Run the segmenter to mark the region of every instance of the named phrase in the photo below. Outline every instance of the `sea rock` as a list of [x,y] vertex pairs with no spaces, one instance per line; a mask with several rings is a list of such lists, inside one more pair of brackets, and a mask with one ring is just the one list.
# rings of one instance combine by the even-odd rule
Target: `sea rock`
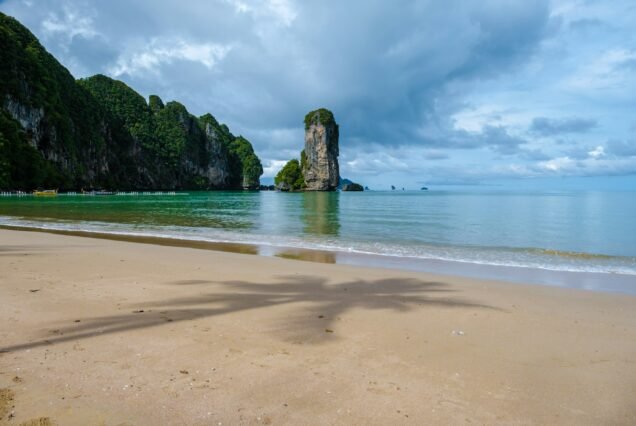
[[338,187],[339,179],[339,167],[338,162],[339,148],[338,144],[339,136],[339,128],[333,116],[332,112],[323,108],[308,113],[305,118],[305,148],[306,162],[303,169],[303,175],[307,191],[333,191]]
[[364,189],[362,185],[355,183],[350,183],[342,186],[342,191],[364,191]]
[[340,177],[339,180],[339,182],[338,189],[342,189],[342,188],[344,185],[353,183],[354,182],[347,178]]
[[287,192],[291,191],[292,188],[290,184],[284,181],[283,181],[276,185],[276,190],[283,192]]

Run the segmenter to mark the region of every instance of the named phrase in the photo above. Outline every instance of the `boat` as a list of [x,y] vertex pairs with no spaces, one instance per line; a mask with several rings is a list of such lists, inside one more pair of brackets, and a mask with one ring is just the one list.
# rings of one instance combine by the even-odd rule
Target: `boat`
[[35,190],[33,191],[33,195],[38,196],[57,196],[58,192],[57,189],[53,189],[49,190]]

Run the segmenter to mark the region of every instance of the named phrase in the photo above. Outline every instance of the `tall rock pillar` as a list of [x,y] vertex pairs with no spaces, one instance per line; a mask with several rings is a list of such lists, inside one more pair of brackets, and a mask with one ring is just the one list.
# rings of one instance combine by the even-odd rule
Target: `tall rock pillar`
[[302,171],[307,191],[333,191],[338,187],[339,179],[339,167],[338,162],[339,148],[338,144],[339,134],[339,128],[331,111],[323,108],[308,113],[305,118],[305,163]]

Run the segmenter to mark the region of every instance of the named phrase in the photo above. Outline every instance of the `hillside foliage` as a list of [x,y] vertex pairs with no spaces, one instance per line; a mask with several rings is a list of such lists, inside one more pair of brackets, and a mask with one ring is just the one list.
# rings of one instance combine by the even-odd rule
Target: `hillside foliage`
[[325,108],[321,108],[307,113],[304,119],[305,129],[306,130],[313,124],[321,124],[326,126],[330,124],[335,124],[335,119],[333,113],[329,110]]
[[[35,36],[15,19],[0,13],[0,148],[0,189],[31,190],[38,187],[69,189],[96,187],[119,189],[165,189],[169,188],[198,189],[257,187],[263,170],[250,142],[241,136],[236,137],[210,114],[198,118],[190,114],[182,104],[173,101],[166,104],[156,95],[150,96],[149,101],[124,83],[103,75],[77,80],[51,55],[43,48]],[[218,171],[216,181],[209,177],[210,167]]]
[[306,187],[304,179],[300,162],[296,159],[289,160],[275,177],[275,183],[277,187],[282,183],[287,184],[283,186],[290,190],[295,191],[303,190]]

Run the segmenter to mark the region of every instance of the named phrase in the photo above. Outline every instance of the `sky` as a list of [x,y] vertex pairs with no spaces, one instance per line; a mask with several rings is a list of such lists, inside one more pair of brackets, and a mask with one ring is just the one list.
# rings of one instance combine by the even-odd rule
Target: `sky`
[[321,106],[332,110],[340,127],[340,175],[374,188],[456,185],[523,186],[565,186],[636,189],[636,3],[632,0],[490,0],[400,1],[360,0],[311,2],[296,0],[106,0],[0,0],[0,11],[19,19],[41,42],[77,79],[100,73],[122,80],[143,95],[157,94],[165,101],[178,100],[197,116],[209,112],[252,143],[265,168],[264,178],[270,178],[291,158],[298,157],[304,143],[303,115]]

